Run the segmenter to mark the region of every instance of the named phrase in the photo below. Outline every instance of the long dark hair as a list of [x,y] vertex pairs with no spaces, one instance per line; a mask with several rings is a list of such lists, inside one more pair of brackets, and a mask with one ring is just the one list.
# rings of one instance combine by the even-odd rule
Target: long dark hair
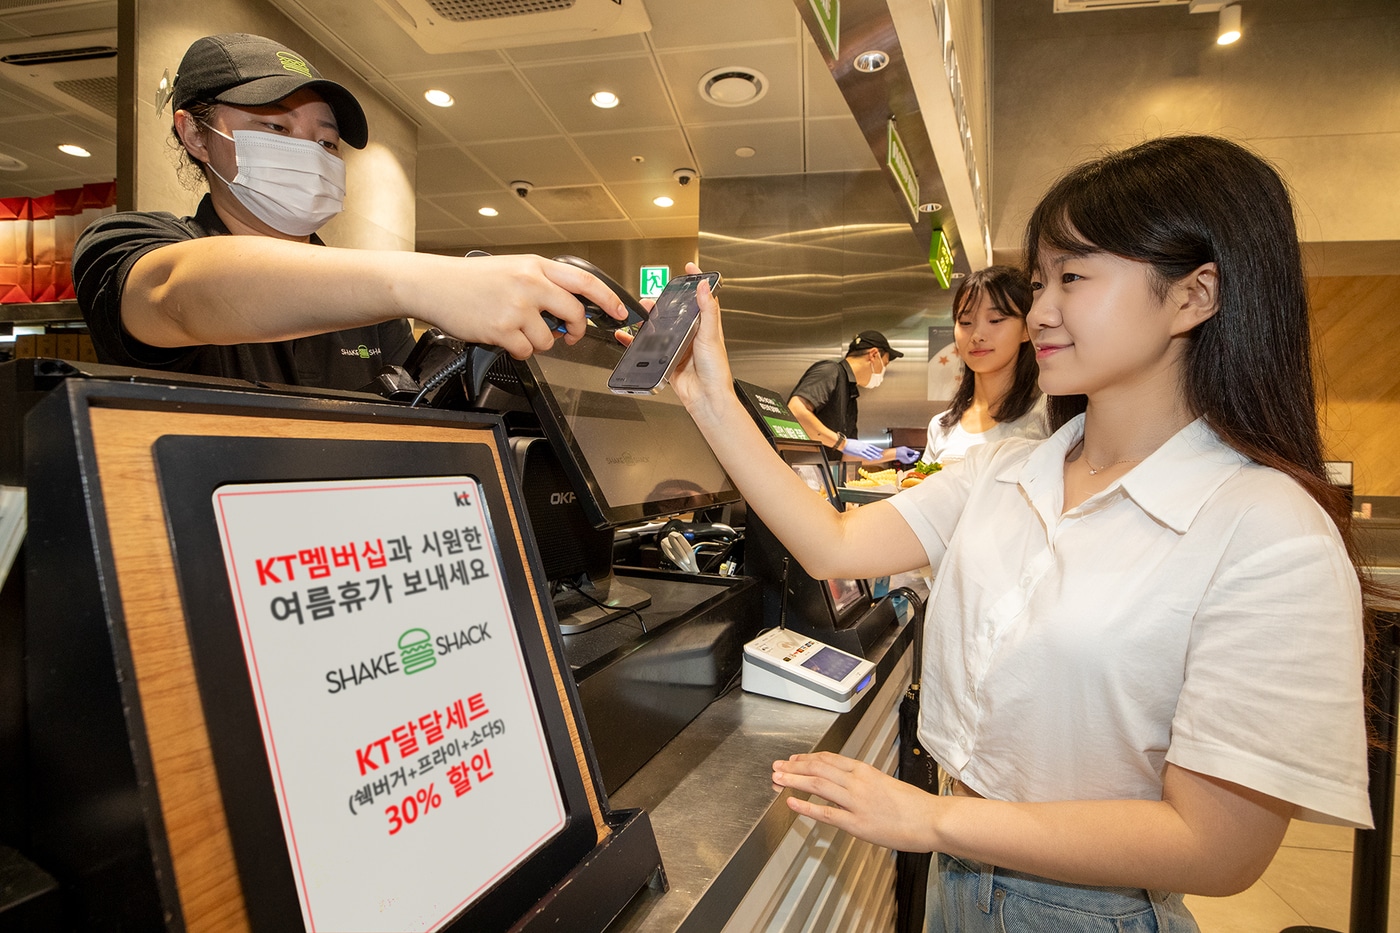
[[[985,294],[998,309],[1024,322],[1031,305],[1032,293],[1029,276],[1023,270],[1009,266],[994,265],[967,275],[960,284],[953,299],[953,320],[975,307]],[[989,415],[998,423],[1012,421],[1025,415],[1039,398],[1038,373],[1034,347],[1028,340],[1019,345],[1013,382],[1006,395],[995,404]],[[976,374],[963,363],[962,377],[950,407],[939,420],[944,429],[954,426],[973,403]]]
[[[1348,499],[1327,477],[1317,411],[1307,293],[1291,200],[1285,183],[1269,163],[1236,143],[1210,136],[1177,136],[1160,138],[1080,165],[1055,184],[1037,206],[1026,231],[1025,250],[1029,269],[1037,270],[1039,250],[1049,248],[1076,255],[1104,252],[1151,265],[1160,293],[1200,266],[1213,261],[1218,267],[1218,304],[1216,313],[1192,331],[1182,376],[1187,404],[1231,447],[1257,463],[1279,470],[1297,481],[1329,515],[1343,537],[1354,566],[1361,567]],[[1056,429],[1087,406],[1085,396],[1050,397],[1046,406]],[[1384,592],[1361,572],[1361,587],[1369,596]]]

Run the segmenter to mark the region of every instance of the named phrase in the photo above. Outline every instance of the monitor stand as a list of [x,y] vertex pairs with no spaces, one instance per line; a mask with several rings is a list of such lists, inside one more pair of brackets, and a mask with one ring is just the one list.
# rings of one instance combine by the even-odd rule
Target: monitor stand
[[646,591],[621,581],[615,575],[600,588],[586,577],[559,585],[553,597],[553,604],[561,634],[568,635],[587,631],[649,606],[652,600]]

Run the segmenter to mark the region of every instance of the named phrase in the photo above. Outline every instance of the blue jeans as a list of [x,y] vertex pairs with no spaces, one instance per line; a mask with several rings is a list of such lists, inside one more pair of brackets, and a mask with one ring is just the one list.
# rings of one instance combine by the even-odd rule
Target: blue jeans
[[1131,888],[1085,887],[1061,883],[1029,874],[1001,869],[976,861],[938,854],[930,871],[926,913],[926,933],[1198,933],[1198,928],[1179,894],[1166,894]]

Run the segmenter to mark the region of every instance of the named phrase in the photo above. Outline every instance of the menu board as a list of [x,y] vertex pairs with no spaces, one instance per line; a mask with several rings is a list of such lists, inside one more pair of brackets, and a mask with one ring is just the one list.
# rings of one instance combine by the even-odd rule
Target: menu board
[[222,485],[213,492],[213,505],[255,703],[305,926],[310,931],[429,931],[441,928],[565,828],[568,819],[502,577],[500,560],[479,485],[467,475],[415,478]]

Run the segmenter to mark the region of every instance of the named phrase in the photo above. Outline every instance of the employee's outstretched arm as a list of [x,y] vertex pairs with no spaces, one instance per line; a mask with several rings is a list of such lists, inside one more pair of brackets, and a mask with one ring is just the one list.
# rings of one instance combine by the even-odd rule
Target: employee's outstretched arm
[[[703,284],[699,294],[701,316],[697,335],[686,360],[678,367],[671,384],[747,502],[808,572],[816,578],[873,577],[914,569],[929,562],[922,546],[903,518],[887,503],[874,503],[849,512],[837,512],[808,488],[773,451],[735,395],[722,333],[719,305]],[[687,264],[687,272],[699,272],[693,264]]]
[[555,336],[540,314],[546,310],[567,324],[569,343],[581,338],[586,325],[583,307],[574,295],[583,294],[619,320],[626,316],[620,300],[594,276],[573,266],[529,255],[460,258],[412,252],[331,248],[258,236],[214,236],[162,246],[144,255],[131,270],[122,299],[122,324],[130,335],[146,344],[163,347],[278,341],[409,317],[432,324],[460,340],[500,346],[517,359],[552,346]]

